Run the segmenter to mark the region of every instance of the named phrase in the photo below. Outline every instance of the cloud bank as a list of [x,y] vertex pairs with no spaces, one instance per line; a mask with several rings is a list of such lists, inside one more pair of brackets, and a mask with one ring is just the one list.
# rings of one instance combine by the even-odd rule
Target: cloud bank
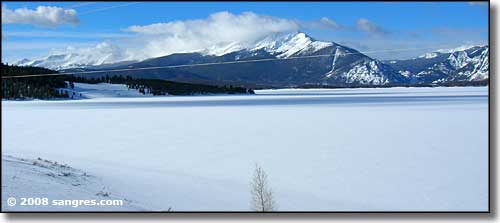
[[142,26],[131,26],[123,30],[138,34],[145,44],[143,53],[145,57],[160,56],[178,52],[190,52],[203,50],[215,46],[224,46],[234,44],[243,47],[272,34],[286,32],[291,32],[299,30],[300,24],[295,21],[247,12],[237,15],[227,12],[219,12],[210,15],[207,19],[187,20],[162,23],[158,23]]
[[389,33],[386,30],[372,22],[366,19],[362,18],[361,18],[357,20],[356,25],[358,29],[367,33],[374,36],[383,36]]
[[110,41],[106,41],[92,47],[80,48],[68,48],[57,50],[52,50],[51,54],[73,54],[84,55],[86,61],[110,63],[128,60],[141,60],[149,58],[163,56],[175,53],[199,52],[207,49],[231,46],[238,48],[244,48],[269,35],[298,31],[301,27],[298,21],[285,19],[264,15],[259,15],[252,12],[246,12],[239,14],[234,14],[227,12],[220,12],[209,15],[206,19],[184,20],[178,20],[169,22],[152,24],[141,26],[131,26],[122,30],[132,36]]
[[79,21],[77,16],[77,12],[73,9],[64,9],[59,7],[43,6],[38,6],[35,11],[30,9],[24,8],[20,8],[13,10],[7,8],[6,6],[2,5],[2,24],[27,24],[36,26],[41,27],[55,27],[64,24],[69,24],[76,25]]

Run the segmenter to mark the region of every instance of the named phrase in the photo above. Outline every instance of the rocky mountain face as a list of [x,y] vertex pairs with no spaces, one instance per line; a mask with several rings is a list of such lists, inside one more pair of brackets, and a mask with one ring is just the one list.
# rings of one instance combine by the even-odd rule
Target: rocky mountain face
[[479,81],[489,79],[489,46],[476,46],[470,48],[454,50],[428,53],[417,58],[402,60],[387,61],[394,69],[398,70],[399,73],[407,78],[409,83],[439,83],[455,81]]
[[197,52],[173,54],[141,61],[125,61],[114,64],[104,64],[94,59],[86,60],[84,55],[55,55],[39,60],[21,60],[18,65],[40,66],[55,69],[99,70],[156,67],[196,64],[207,64],[202,66],[189,66],[176,68],[127,71],[103,73],[98,75],[126,75],[136,77],[201,82],[227,83],[284,87],[309,84],[320,85],[348,86],[355,85],[376,85],[422,83],[435,83],[451,81],[472,81],[488,79],[489,59],[488,47],[473,47],[468,49],[450,52],[434,52],[421,57],[407,60],[379,61],[361,53],[354,49],[332,42],[318,41],[301,32],[290,34],[278,34],[269,36],[252,44],[229,43]]
[[[350,48],[331,42],[317,41],[303,33],[292,34],[268,37],[248,48],[230,46],[223,53],[213,54],[206,52],[174,54],[162,57],[149,59],[141,62],[120,67],[118,68],[135,68],[197,64],[235,62],[230,64],[174,68],[178,71],[202,76],[209,80],[227,83],[238,83],[277,86],[290,86],[308,84],[343,85],[357,84],[378,85],[404,82],[405,78],[390,66]],[[141,77],[158,77],[169,71],[161,69],[157,70],[141,70]],[[135,71],[131,71],[126,75],[134,75]],[[251,60],[259,62],[242,62]]]

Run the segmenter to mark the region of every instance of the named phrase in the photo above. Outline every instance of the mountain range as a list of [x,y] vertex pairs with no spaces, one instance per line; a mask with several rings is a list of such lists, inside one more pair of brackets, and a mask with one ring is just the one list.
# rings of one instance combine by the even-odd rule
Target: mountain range
[[[76,71],[143,68],[149,67],[228,62],[236,62],[229,64],[224,64],[161,69],[123,71],[117,74],[145,78],[151,78],[195,82],[254,85],[275,86],[279,87],[303,85],[333,85],[338,86],[361,85],[435,84],[461,81],[469,82],[489,80],[489,46],[476,46],[453,50],[431,52],[416,58],[400,60],[381,61],[370,57],[354,49],[336,43],[316,40],[302,32],[287,34],[277,34],[266,37],[252,44],[230,43],[217,46],[197,52],[179,53],[138,61],[123,61],[111,64],[106,64],[101,60],[91,59],[87,55],[71,54],[52,55],[38,60],[21,60],[15,65],[28,66],[37,66],[65,71]],[[112,71],[95,75],[115,75]],[[240,62],[248,60],[263,60],[258,62]]]

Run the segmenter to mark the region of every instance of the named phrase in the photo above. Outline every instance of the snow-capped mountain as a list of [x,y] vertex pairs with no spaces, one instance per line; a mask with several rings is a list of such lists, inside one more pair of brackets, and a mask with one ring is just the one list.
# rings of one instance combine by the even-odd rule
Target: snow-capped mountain
[[144,67],[228,62],[263,59],[263,61],[206,66],[197,66],[172,69],[160,69],[123,72],[119,74],[147,78],[154,78],[176,80],[262,85],[273,86],[289,86],[309,84],[342,86],[347,85],[372,85],[422,83],[435,83],[451,81],[472,81],[488,79],[489,60],[488,62],[489,51],[487,46],[466,48],[449,51],[442,50],[428,53],[417,58],[406,60],[396,60],[385,63],[365,55],[354,49],[333,42],[319,41],[301,32],[272,34],[252,43],[234,42],[217,44],[211,47],[193,52],[172,54],[161,57],[147,59],[139,62],[135,61],[121,61],[117,63],[109,63],[123,57],[114,55],[112,47],[108,46],[101,46],[110,48],[109,53],[97,56],[91,54],[77,53],[54,55],[38,60],[21,60],[17,65],[39,66],[59,70],[76,68],[81,69],[139,68]]
[[[279,58],[285,58],[294,54],[298,54],[308,52],[313,52],[333,44],[328,42],[315,41],[303,33],[297,33],[295,34],[276,34],[268,36],[254,43],[242,43],[238,42],[222,43],[217,44],[202,50],[191,52],[181,52],[184,53],[199,53],[205,56],[221,56],[238,51],[246,50],[247,51],[257,51],[262,49]],[[111,45],[103,42],[96,47],[100,49],[107,49],[104,54],[99,50],[100,55],[95,55],[95,52],[90,52],[86,51],[80,52],[73,52],[65,54],[52,54],[42,58],[31,60],[26,58],[15,63],[15,65],[28,66],[36,66],[59,70],[63,69],[80,68],[86,68],[90,67],[116,63],[117,61],[117,55],[113,55],[119,50],[113,50]]]
[[35,66],[58,70],[76,68],[87,68],[97,66],[105,66],[118,63],[131,62],[131,61],[136,62],[128,55],[116,46],[106,42],[95,45],[95,48],[84,48],[80,49],[68,48],[66,51],[70,53],[54,53],[45,57],[37,59],[24,59],[14,63],[14,65],[27,66]]
[[304,33],[296,33],[298,34],[278,35],[269,36],[258,42],[250,51],[254,52],[259,50],[263,50],[279,58],[286,58],[290,57],[294,55],[304,55],[308,54],[313,53],[324,48],[329,47],[334,45],[334,43],[328,42],[319,41],[315,40],[308,36]]
[[78,68],[91,66],[100,64],[100,61],[89,60],[83,55],[71,53],[69,54],[62,54],[50,55],[44,58],[32,60],[24,59],[15,63],[16,65],[25,66],[32,66],[43,67],[56,70],[72,68]]
[[[353,49],[332,42],[318,41],[301,32],[290,34],[278,34],[266,37],[251,45],[231,43],[224,47],[208,49],[200,52],[188,53],[181,53],[145,60],[141,62],[124,66],[128,68],[135,67],[165,66],[176,65],[254,60],[265,59],[258,63],[242,63],[207,66],[188,67],[176,69],[205,77],[209,80],[221,82],[254,84],[261,85],[286,86],[308,84],[333,84],[337,85],[358,84],[369,84],[378,85],[390,83],[399,83],[404,81],[404,77],[389,66],[367,56]],[[149,70],[140,72],[141,77],[152,77],[157,78],[168,72],[164,70]],[[134,72],[127,72],[127,75],[134,75]],[[294,57],[303,57],[298,60]]]
[[435,52],[428,53],[416,58],[405,60],[400,60],[390,61],[389,63],[393,68],[397,69],[399,73],[408,78],[411,83],[435,83],[455,81],[479,81],[489,79],[489,46],[470,46],[468,47],[462,47],[450,50],[439,50]]

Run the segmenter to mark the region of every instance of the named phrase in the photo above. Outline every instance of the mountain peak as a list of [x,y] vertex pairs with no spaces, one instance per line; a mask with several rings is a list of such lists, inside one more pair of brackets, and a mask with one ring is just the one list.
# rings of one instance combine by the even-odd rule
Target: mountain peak
[[221,56],[227,54],[243,50],[254,52],[259,50],[263,50],[273,55],[277,55],[277,57],[282,58],[288,57],[301,52],[313,52],[332,45],[334,43],[318,41],[303,32],[297,31],[299,32],[285,33],[274,33],[266,36],[254,42],[230,42],[218,44],[202,50],[197,51],[203,55]]
[[297,38],[306,38],[311,40],[312,41],[318,41],[304,32],[298,31],[294,34]]
[[302,32],[297,32],[295,33],[281,33],[268,36],[261,40],[256,43],[254,47],[249,50],[251,51],[264,50],[268,52],[273,55],[275,55],[279,58],[285,58],[306,52],[315,52],[326,47],[332,46],[334,44],[330,42],[326,42],[318,41],[312,38],[306,34]]

